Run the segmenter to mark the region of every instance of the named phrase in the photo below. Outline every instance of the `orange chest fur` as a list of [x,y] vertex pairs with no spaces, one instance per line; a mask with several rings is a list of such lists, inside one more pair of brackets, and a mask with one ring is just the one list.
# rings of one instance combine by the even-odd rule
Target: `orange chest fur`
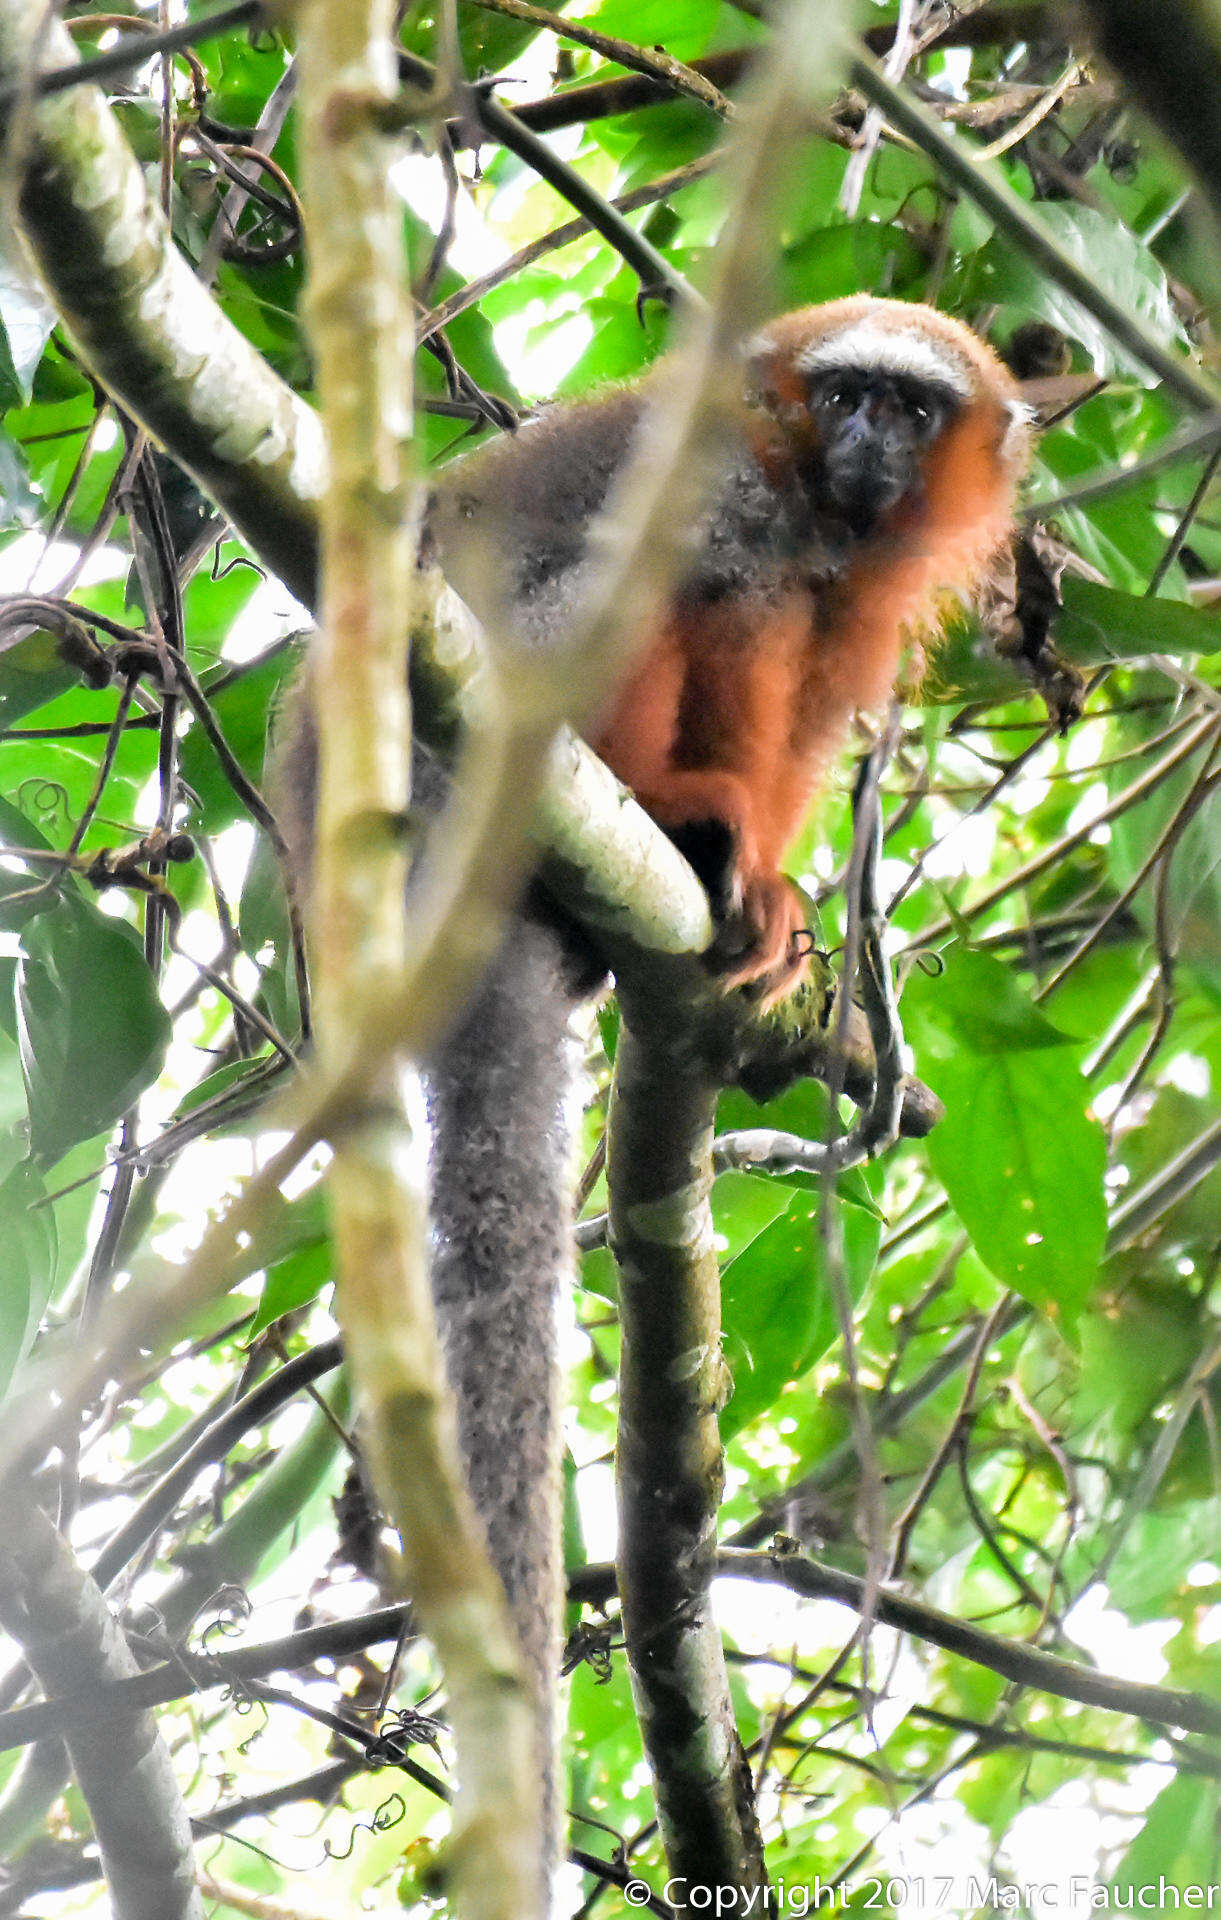
[[846,595],[833,588],[793,589],[773,604],[726,603],[675,609],[641,659],[594,744],[616,773],[661,817],[690,774],[712,771],[734,776],[750,794],[759,854],[776,863],[803,816],[822,769],[854,707],[875,705],[893,681],[901,644],[901,621],[910,610],[910,583],[897,583],[889,595]]

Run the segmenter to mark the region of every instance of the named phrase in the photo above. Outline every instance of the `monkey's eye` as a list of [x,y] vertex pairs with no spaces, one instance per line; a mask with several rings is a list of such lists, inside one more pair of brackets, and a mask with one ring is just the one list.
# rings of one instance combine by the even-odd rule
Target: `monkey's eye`
[[924,444],[931,441],[940,430],[945,420],[945,412],[936,401],[912,398],[907,403],[907,413],[916,439]]
[[841,373],[828,375],[814,387],[811,397],[811,406],[835,413],[851,412],[859,404],[861,396],[860,384],[849,375]]
[[940,433],[957,411],[957,403],[954,397],[939,390],[905,385],[900,390],[900,402],[914,434],[920,441],[927,442]]

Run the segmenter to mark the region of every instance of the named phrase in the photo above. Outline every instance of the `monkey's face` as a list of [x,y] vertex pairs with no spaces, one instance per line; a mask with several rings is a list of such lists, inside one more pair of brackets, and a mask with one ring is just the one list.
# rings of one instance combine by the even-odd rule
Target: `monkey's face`
[[747,344],[745,392],[756,458],[777,485],[795,482],[823,546],[843,562],[862,541],[874,548],[889,540],[907,554],[985,549],[1001,537],[1028,448],[1025,411],[1012,378],[983,342],[958,322],[927,307],[862,295],[792,312],[770,323]]
[[921,458],[961,410],[962,400],[949,385],[895,370],[832,365],[810,372],[806,403],[813,440],[807,470],[812,496],[844,519],[857,537],[867,537],[899,502],[918,500],[922,491]]

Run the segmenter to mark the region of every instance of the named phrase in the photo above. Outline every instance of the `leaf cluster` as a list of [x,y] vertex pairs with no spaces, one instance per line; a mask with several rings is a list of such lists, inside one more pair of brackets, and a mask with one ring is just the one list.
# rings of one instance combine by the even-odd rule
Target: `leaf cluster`
[[[847,97],[794,161],[772,291],[777,309],[864,290],[943,304],[1006,344],[1033,321],[1055,328],[1072,391],[1040,438],[1030,498],[1058,502],[1049,534],[1069,550],[1062,644],[1091,667],[1084,718],[1059,738],[1034,693],[933,698],[909,709],[883,798],[890,941],[915,1068],[947,1106],[940,1128],[826,1191],[806,1176],[723,1170],[714,1187],[728,1369],[726,1539],[786,1534],[851,1572],[902,1538],[903,1578],[928,1601],[1007,1637],[1205,1694],[1217,1688],[1220,1150],[1215,1149],[1221,1000],[1221,497],[1210,452],[1154,463],[1186,421],[1182,404],[909,141],[883,134],[844,201],[862,103]],[[0,1390],[14,1392],[148,1250],[175,1260],[271,1140],[266,1095],[302,1034],[300,984],[283,877],[241,777],[258,788],[303,615],[95,385],[13,251],[0,266],[0,559],[6,591],[70,604],[107,658],[100,686],[26,601],[0,626],[0,1213],[8,1254],[0,1290]],[[856,1889],[937,1841],[960,1870],[1030,1880],[1030,1835],[1065,1806],[1083,1807],[1073,1861],[1092,1880],[1215,1882],[1218,1754],[1126,1718],[1008,1686],[984,1668],[885,1630],[821,1682],[857,1623],[833,1606],[796,1608],[726,1586],[723,1618],[776,1874]],[[523,408],[639,375],[666,345],[672,323],[605,236],[560,234],[572,211],[516,151],[477,144],[465,119],[427,128],[403,167],[404,221],[426,338],[418,357],[421,458],[455,458]],[[1175,354],[1197,355],[1216,278],[1185,167],[1050,10],[1037,37],[990,4],[914,59],[906,80],[963,139],[997,139],[1078,59],[1074,83],[995,163],[1064,249]],[[280,1703],[203,1692],[163,1711],[199,1813],[229,1808],[212,1867],[251,1896],[305,1887],[318,1910],[351,1911],[376,1888],[420,1896],[438,1799],[406,1771],[357,1770],[360,1744],[308,1716],[313,1702],[371,1732],[391,1649],[377,1640],[357,1656],[303,1663]],[[187,1476],[123,1561],[121,1597],[154,1604],[172,1637],[200,1647],[243,1589],[257,1640],[375,1604],[385,1545],[367,1514],[337,1526],[330,1504],[350,1463],[342,1417],[286,1400]],[[59,1472],[61,1507],[90,1556],[257,1379],[330,1336],[328,1227],[311,1188],[269,1226],[238,1289],[111,1388]],[[691,282],[705,277],[725,210],[715,162],[725,127],[707,106],[667,90],[614,111],[628,69],[491,5],[458,7],[463,70],[499,76],[523,123],[547,105],[557,149],[598,196],[639,200],[626,218]],[[307,397],[312,375],[297,316],[305,264],[269,175],[232,236],[215,147],[248,145],[284,80],[292,49],[264,27],[204,40],[175,71],[170,210],[177,239],[255,346]],[[662,1881],[612,1604],[609,1627],[575,1605],[570,1735],[575,1846]],[[574,1573],[608,1556],[617,1328],[612,1261],[598,1247],[583,1254],[572,1351],[568,1555]],[[727,0],[600,0],[579,23],[719,72],[764,29]],[[55,1818],[56,1846],[29,1853],[28,1776],[13,1748],[0,1822],[22,1897],[88,1883],[94,1870],[71,1792]],[[839,952],[851,827],[849,754],[789,863],[819,904],[821,945]],[[767,1126],[815,1140],[844,1119],[812,1082],[761,1106],[727,1092],[717,1127]],[[158,166],[165,127],[147,67],[116,89],[115,106],[143,161]],[[584,1149],[596,1153],[617,1029],[609,1005],[588,1023]],[[289,1806],[335,1758],[353,1761],[325,1816],[326,1860]],[[137,666],[178,649],[229,751],[222,755],[171,672]],[[429,1698],[428,1657],[411,1644],[393,1669],[401,1702]],[[433,8],[409,10],[404,49],[435,54]],[[616,1909],[608,1880],[586,1871],[585,1906]],[[290,183],[297,165],[291,116],[273,151]]]

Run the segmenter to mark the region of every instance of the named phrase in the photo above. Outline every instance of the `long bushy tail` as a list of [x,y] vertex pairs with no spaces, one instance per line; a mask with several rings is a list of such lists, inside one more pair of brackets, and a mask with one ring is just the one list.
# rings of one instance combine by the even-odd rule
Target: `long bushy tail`
[[529,918],[514,920],[505,946],[430,1076],[429,1106],[433,1132],[433,1286],[470,1485],[539,1693],[540,1775],[545,1784],[548,1861],[557,1858],[561,1834],[560,1786],[554,1775],[562,1628],[557,1313],[560,1289],[572,1280],[571,1184],[567,1106],[572,1073],[566,1029],[573,998],[558,934]]
[[[559,934],[537,920],[521,915],[513,920],[504,947],[428,1079],[433,1141],[433,1285],[470,1487],[513,1613],[539,1699],[539,1771],[545,1787],[546,1873],[559,1855],[561,1824],[555,1756],[562,1614],[557,1313],[560,1291],[572,1280],[571,1205],[567,1104],[571,1075],[565,1034],[571,1007],[580,990],[565,973],[565,946]],[[305,673],[284,702],[273,772],[275,806],[303,891],[312,870],[316,772],[316,734]],[[416,801],[430,812],[441,806],[446,782],[434,762],[417,755]]]

